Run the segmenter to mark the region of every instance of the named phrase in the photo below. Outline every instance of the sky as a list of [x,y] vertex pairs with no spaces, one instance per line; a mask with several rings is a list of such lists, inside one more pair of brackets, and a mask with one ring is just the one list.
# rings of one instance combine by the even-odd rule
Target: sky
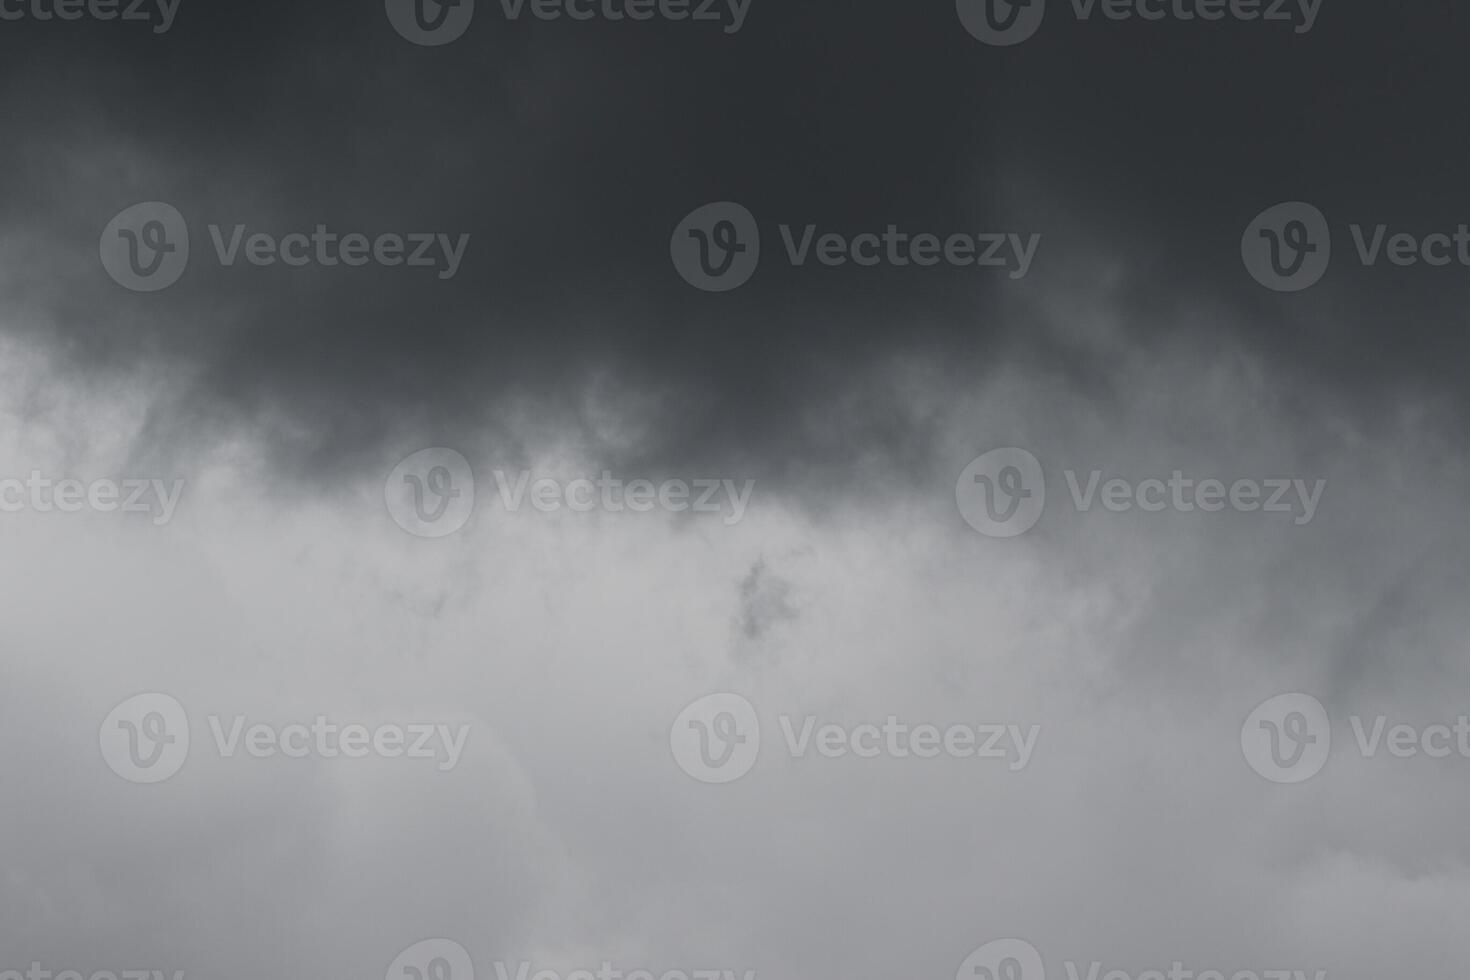
[[412,980],[713,980],[1446,979],[1469,969],[1470,855],[1456,819],[1470,800],[1470,700],[1463,307],[1470,279],[1461,53],[1470,15],[1444,3],[1390,9],[1358,0],[1032,0],[917,4],[611,0],[336,3],[0,0],[0,548],[0,732],[0,980],[327,977]]

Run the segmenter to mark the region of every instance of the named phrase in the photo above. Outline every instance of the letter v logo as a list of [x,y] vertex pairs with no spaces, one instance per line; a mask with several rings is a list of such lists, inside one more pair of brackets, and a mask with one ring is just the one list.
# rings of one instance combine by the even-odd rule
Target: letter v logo
[[956,0],[956,8],[961,23],[970,34],[984,43],[994,46],[1013,46],[1023,42],[1035,34],[1044,19],[1046,0]]

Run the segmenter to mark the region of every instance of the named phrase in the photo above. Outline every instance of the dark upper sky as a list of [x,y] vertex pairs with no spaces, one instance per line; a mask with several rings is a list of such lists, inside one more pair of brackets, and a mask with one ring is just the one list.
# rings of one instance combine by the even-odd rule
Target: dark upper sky
[[[1063,349],[1035,322],[1037,298],[1108,275],[1099,295],[1139,345],[1179,333],[1208,349],[1244,344],[1361,405],[1406,388],[1459,400],[1467,269],[1353,269],[1347,221],[1451,233],[1470,213],[1463,170],[1467,89],[1461,77],[1470,14],[1452,2],[1400,6],[1326,0],[1309,34],[1278,24],[1077,21],[1068,3],[1053,0],[1044,29],[1017,48],[988,48],[963,31],[952,4],[755,2],[739,34],[706,24],[507,21],[498,3],[481,2],[468,33],[447,47],[416,47],[395,34],[379,3],[183,3],[169,34],[121,23],[0,23],[6,141],[0,151],[7,247],[27,256],[6,275],[14,331],[40,336],[81,370],[176,358],[200,371],[177,416],[187,424],[282,416],[315,433],[298,461],[338,461],[382,438],[393,419],[469,420],[495,395],[514,391],[563,405],[601,372],[627,387],[667,393],[677,408],[653,453],[778,456],[799,448],[785,421],[887,354],[934,355],[964,384],[1001,358],[1030,357],[1106,384],[1107,365]],[[462,271],[447,283],[417,270],[219,268],[199,261],[165,293],[129,293],[108,280],[95,260],[98,231],[124,206],[156,198],[188,215],[197,252],[208,250],[208,223],[271,231],[431,231],[472,236]],[[871,230],[1041,232],[1045,242],[1026,282],[961,269],[794,269],[778,259],[780,222],[854,233]],[[1241,230],[1261,208],[1292,198],[1313,201],[1333,220],[1338,258],[1326,282],[1301,295],[1271,294],[1247,276],[1238,256]],[[668,260],[669,233],[689,210],[723,198],[741,202],[759,217],[769,253],[757,276],[738,292],[707,295],[683,283]]]

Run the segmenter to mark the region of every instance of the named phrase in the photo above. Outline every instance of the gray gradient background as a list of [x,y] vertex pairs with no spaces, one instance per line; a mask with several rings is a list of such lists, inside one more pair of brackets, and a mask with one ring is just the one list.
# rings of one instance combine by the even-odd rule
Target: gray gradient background
[[[1304,969],[1344,980],[1450,978],[1470,969],[1466,759],[1362,760],[1350,751],[1349,712],[1426,725],[1467,712],[1464,319],[1469,269],[1354,269],[1347,240],[1323,283],[1294,297],[1262,290],[1240,265],[1240,230],[1265,206],[1304,198],[1333,218],[1428,233],[1466,221],[1463,55],[1470,15],[1455,4],[1327,0],[1310,35],[1274,25],[1078,23],[1057,10],[1034,40],[1005,51],[976,43],[947,4],[755,2],[740,34],[698,24],[511,23],[483,0],[467,36],[442,49],[406,44],[375,4],[185,3],[167,36],[131,24],[1,24],[0,475],[187,477],[181,516],[163,529],[109,515],[0,514],[0,969],[182,969],[197,978],[376,977],[412,941],[450,935],[473,953],[482,980],[498,959],[543,968],[756,969],[764,980],[948,978],[973,947],[1002,936],[1026,936],[1058,979],[1067,960],[1124,968]],[[115,703],[146,689],[171,691],[198,713],[464,718],[475,725],[465,763],[447,777],[400,764],[196,759],[162,787],[127,785],[100,761],[96,726]],[[754,773],[724,788],[691,781],[668,758],[667,725],[696,696],[741,690],[764,714],[1042,724],[1036,759],[1019,775],[979,761],[787,760],[771,746]],[[668,263],[668,233],[695,206],[737,199],[762,219],[847,231],[1003,229],[1046,236],[1026,280],[948,269],[790,269],[771,251],[751,284],[724,296],[690,289]],[[213,268],[201,260],[162,294],[127,293],[96,262],[98,232],[124,206],[155,198],[179,207],[203,252],[208,221],[263,229],[470,232],[469,255],[452,282],[411,270]],[[563,475],[757,479],[750,515],[733,528],[687,516],[505,513],[488,474],[498,465]],[[1077,514],[1063,503],[1067,467],[1118,474],[1327,479],[1319,515],[1304,528],[1264,515]],[[440,543],[409,538],[382,511],[382,479],[400,457],[434,444],[459,447],[482,474],[482,504],[466,530]],[[975,455],[1006,444],[1029,447],[1045,463],[1057,503],[1025,538],[996,542],[973,533],[954,512],[954,478]],[[1312,690],[1340,722],[1329,769],[1300,788],[1265,783],[1239,757],[1239,723],[1266,696]]]

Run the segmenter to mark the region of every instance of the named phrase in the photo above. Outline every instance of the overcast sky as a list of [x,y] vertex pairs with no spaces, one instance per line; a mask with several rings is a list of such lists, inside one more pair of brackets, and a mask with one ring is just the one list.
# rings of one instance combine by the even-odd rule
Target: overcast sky
[[[0,605],[0,969],[241,979],[492,980],[549,970],[732,971],[729,980],[1014,980],[1137,980],[1149,970],[1302,971],[1302,980],[1446,980],[1470,970],[1470,850],[1463,833],[1470,759],[1452,730],[1470,710],[1465,334],[1470,275],[1463,57],[1470,15],[1451,3],[1399,7],[1330,0],[1299,21],[1114,20],[1052,0],[1034,37],[1003,47],[972,36],[976,5],[751,0],[740,21],[651,20],[546,20],[485,0],[452,42],[415,44],[403,3],[180,3],[167,20],[41,19],[56,0],[0,1]],[[738,203],[759,229],[758,268],[736,289],[696,289],[672,257],[696,208]],[[1241,251],[1266,247],[1252,221],[1283,201],[1311,204],[1331,231],[1330,265],[1299,292],[1266,287]],[[315,721],[431,730],[435,758],[247,752],[244,730]],[[969,236],[1012,264],[822,264],[820,238],[886,234]],[[846,734],[889,720],[997,736],[1002,756],[818,750],[823,725]],[[158,783],[127,778],[128,725],[146,748],[157,712],[114,713],[138,695],[171,698],[188,717],[187,760]],[[425,265],[324,262],[312,243],[257,266],[255,255],[321,226],[334,235],[428,237]],[[176,281],[143,291],[124,284],[128,234],[162,245],[132,206],[168,204],[188,228]],[[699,779],[698,728],[718,745],[741,710],[698,713],[715,693],[751,708],[718,782]],[[987,534],[974,496],[990,477],[1027,524]],[[1034,456],[1024,490],[977,459],[998,448]],[[1024,940],[1044,961],[1044,977],[1023,956],[970,954],[995,940]],[[1284,769],[1259,747],[1276,734],[1305,753]],[[1199,506],[1206,479],[1228,503]],[[87,501],[57,503],[65,480]]]

